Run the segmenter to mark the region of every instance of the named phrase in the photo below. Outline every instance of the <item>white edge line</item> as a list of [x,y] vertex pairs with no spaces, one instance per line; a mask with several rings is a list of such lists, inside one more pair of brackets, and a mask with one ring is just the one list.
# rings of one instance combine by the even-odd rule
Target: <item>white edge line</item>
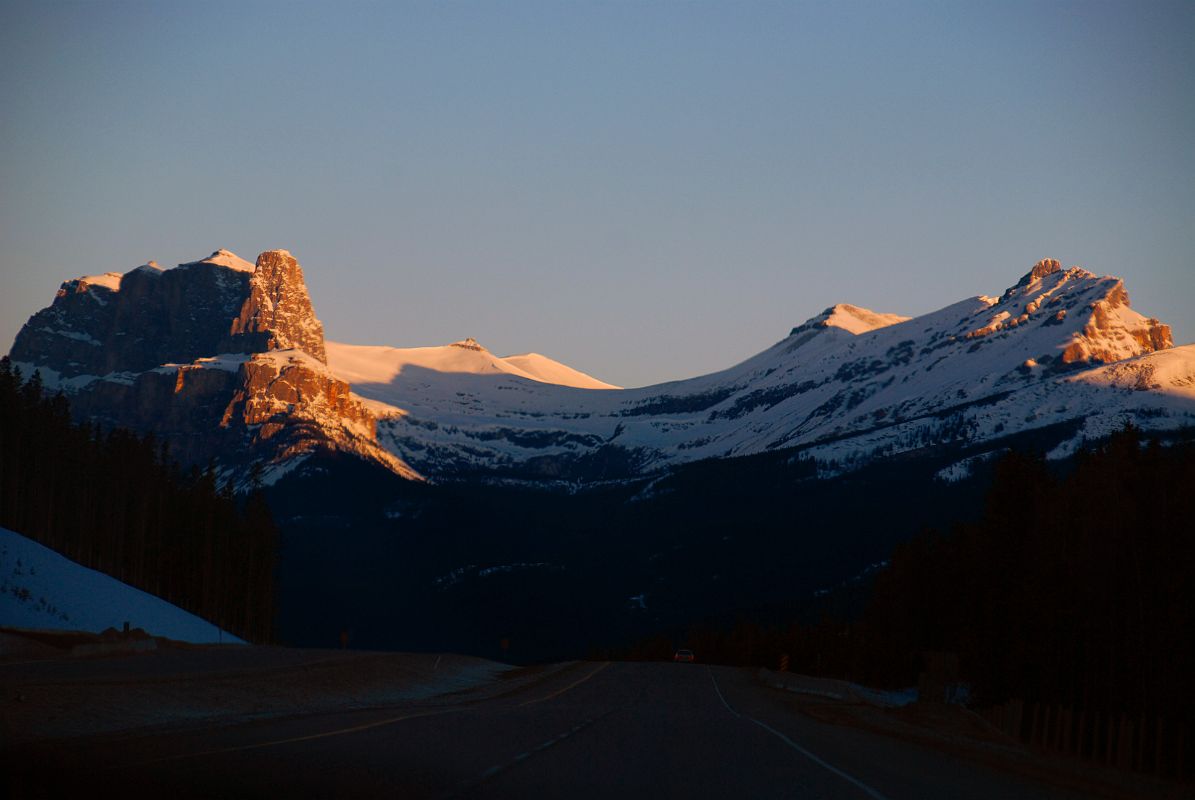
[[729,705],[721,691],[716,679],[711,669],[707,666],[712,681],[719,698],[728,711],[736,717],[748,720],[766,730],[803,755],[807,758],[855,786],[875,800],[888,800],[885,796],[861,781],[828,763],[810,751],[795,742],[784,734],[759,720],[736,711]]
[[887,800],[884,795],[852,776],[828,763],[808,750],[794,742],[790,738],[763,722],[754,718],[746,717],[752,722],[768,731],[779,738],[788,745],[819,765],[857,787],[869,796],[878,800]]

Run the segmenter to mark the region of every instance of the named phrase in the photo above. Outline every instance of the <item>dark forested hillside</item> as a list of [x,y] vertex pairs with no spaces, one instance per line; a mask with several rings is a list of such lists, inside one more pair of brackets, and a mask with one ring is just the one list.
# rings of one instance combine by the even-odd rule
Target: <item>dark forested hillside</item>
[[[892,687],[966,685],[961,696],[1009,734],[1041,746],[1111,764],[1168,775],[1182,775],[1193,754],[1190,734],[1195,714],[1190,682],[1195,662],[1195,442],[1179,437],[1164,445],[1128,428],[1063,464],[1050,464],[1034,449],[1013,450],[993,465],[981,514],[946,525],[934,524],[894,548],[889,565],[823,597],[820,621],[791,617],[787,624],[747,614],[731,625],[712,620],[648,637],[631,646],[594,654],[639,659],[667,658],[675,646],[691,647],[707,662],[777,667],[783,654],[790,670]],[[894,517],[900,515],[900,503],[885,502]]]
[[67,401],[60,395],[47,397],[36,372],[27,382],[6,358],[0,360],[0,524],[50,547],[76,561],[159,596],[248,640],[261,641],[271,638],[273,611],[273,574],[278,533],[260,491],[241,501],[226,487],[219,487],[213,470],[183,472],[150,437],[143,438],[122,429],[105,431],[72,422]]
[[1191,717],[1195,712],[1189,687],[1195,660],[1195,444],[1142,444],[1138,432],[1128,429],[1083,455],[1064,476],[1056,476],[1040,457],[1013,453],[998,463],[983,517],[977,523],[956,525],[949,533],[930,531],[897,548],[890,568],[879,577],[866,622],[888,664],[905,663],[917,651],[954,651],[980,705],[1015,698],[1110,711]]

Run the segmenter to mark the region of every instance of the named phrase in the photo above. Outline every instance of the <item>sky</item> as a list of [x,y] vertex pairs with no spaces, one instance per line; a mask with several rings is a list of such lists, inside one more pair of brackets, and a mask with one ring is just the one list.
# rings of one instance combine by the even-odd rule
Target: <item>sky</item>
[[303,265],[317,314],[331,340],[412,348],[473,337],[500,355],[537,351],[615,384],[637,386],[724,369],[779,340],[793,327],[838,301],[914,316],[978,294],[999,294],[1045,256],[1124,279],[1135,309],[1172,325],[1176,343],[1195,342],[1195,6],[1142,2],[583,3],[0,2],[0,350],[68,277],[130,269],[153,258],[164,266],[198,259],[223,246],[251,260],[264,249],[289,248]]

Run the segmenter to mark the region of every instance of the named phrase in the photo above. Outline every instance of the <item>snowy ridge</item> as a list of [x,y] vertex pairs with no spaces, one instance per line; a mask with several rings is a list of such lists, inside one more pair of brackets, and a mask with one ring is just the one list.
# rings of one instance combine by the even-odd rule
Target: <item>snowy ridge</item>
[[[130,270],[126,273],[108,272],[97,275],[83,276],[74,280],[79,284],[84,284],[89,287],[100,287],[115,292],[120,290],[123,276],[135,272],[157,275],[164,271],[156,261],[151,260],[146,263]],[[241,258],[230,251],[219,248],[207,257],[198,261],[182,263],[177,266],[183,268],[200,264],[224,267],[239,272],[254,273],[256,265]]]
[[589,389],[615,389],[619,388],[536,353],[504,357],[497,356],[470,338],[452,344],[436,347],[404,348],[353,345],[326,341],[329,365],[337,376],[352,384],[390,384],[403,375],[422,372],[446,374],[493,375],[509,375],[537,382]]
[[846,303],[840,303],[827,309],[819,315],[811,319],[794,331],[818,327],[837,327],[857,335],[902,322],[907,321],[909,317],[887,313],[879,313]]
[[[642,475],[673,463],[799,447],[826,466],[826,474],[858,467],[872,459],[937,445],[980,442],[1064,422],[1076,423],[1072,447],[1131,422],[1145,429],[1170,430],[1195,424],[1195,399],[1188,393],[1195,371],[1186,347],[1172,352],[1168,327],[1131,309],[1121,281],[1045,260],[999,297],[978,296],[913,319],[840,304],[799,326],[778,344],[723,372],[651,387],[600,392],[521,380],[488,355],[487,368],[445,369],[441,361],[405,361],[403,368],[369,371],[345,358],[349,345],[331,358],[332,367],[380,412],[379,441],[422,473],[434,477],[509,469],[538,470],[551,474],[598,451],[614,447],[626,452],[629,472]],[[1128,382],[1146,391],[1114,392]]]
[[[228,250],[222,248],[213,252],[212,254],[198,262],[192,262],[220,266],[242,272],[252,273],[257,269],[255,264],[245,260]],[[288,251],[277,251],[284,252],[289,255]]]

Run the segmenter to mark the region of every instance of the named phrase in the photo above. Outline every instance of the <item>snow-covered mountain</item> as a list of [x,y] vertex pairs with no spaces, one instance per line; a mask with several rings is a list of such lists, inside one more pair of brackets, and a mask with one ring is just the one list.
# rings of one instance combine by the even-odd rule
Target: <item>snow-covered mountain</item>
[[17,335],[10,356],[26,375],[37,369],[48,387],[68,392],[74,412],[106,426],[122,426],[153,434],[170,443],[174,456],[187,464],[217,460],[230,476],[244,478],[251,462],[267,463],[266,479],[277,478],[316,452],[344,451],[381,464],[407,478],[418,475],[376,443],[375,417],[327,367],[322,325],[316,318],[298,261],[286,250],[266,251],[252,264],[224,249],[165,271],[152,262],[127,272],[88,276],[64,282],[50,306],[35,314]]
[[840,304],[794,328],[785,340],[723,372],[639,389],[596,391],[529,381],[500,368],[480,369],[447,368],[448,359],[391,370],[350,365],[333,353],[331,368],[375,404],[381,444],[425,475],[436,478],[508,472],[523,478],[581,480],[644,474],[675,463],[793,448],[818,461],[823,474],[847,470],[879,458],[941,445],[976,444],[1069,422],[1075,429],[1058,448],[1059,456],[1130,421],[1145,429],[1170,430],[1195,424],[1195,345],[1172,349],[1169,327],[1132,310],[1122,282],[1045,259],[999,297],[977,296],[915,319]]
[[1122,281],[1045,259],[999,297],[976,296],[913,319],[841,303],[798,326],[774,346],[722,372],[650,387],[619,389],[539,354],[496,357],[471,338],[442,347],[398,348],[325,343],[296,260],[284,251],[263,252],[254,266],[223,250],[206,259],[163,271],[152,263],[125,273],[86,277],[65,283],[52,305],[32,317],[18,336],[11,357],[25,370],[40,368],[48,384],[68,390],[78,414],[155,433],[171,441],[186,460],[269,461],[278,476],[320,449],[355,453],[407,477],[584,482],[642,476],[681,462],[785,450],[816,460],[820,474],[836,474],[881,458],[942,446],[978,449],[1024,431],[1066,429],[1055,447],[1058,456],[1130,422],[1150,431],[1195,426],[1195,344],[1173,349],[1169,327],[1131,309]]

